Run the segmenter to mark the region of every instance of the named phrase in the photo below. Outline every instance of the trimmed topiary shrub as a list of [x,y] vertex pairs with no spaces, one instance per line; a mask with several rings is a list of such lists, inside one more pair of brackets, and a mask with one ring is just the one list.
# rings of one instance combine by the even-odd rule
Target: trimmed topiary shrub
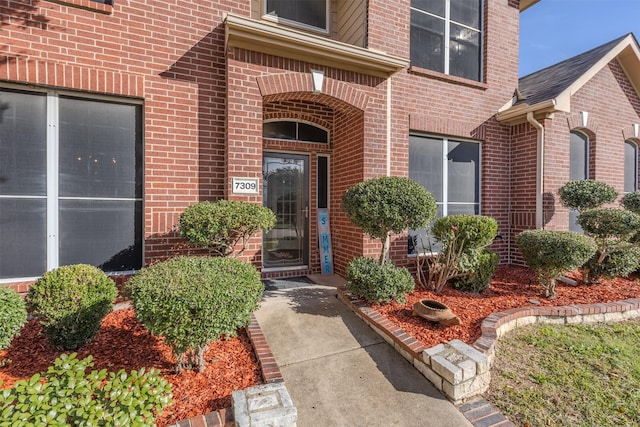
[[362,298],[369,302],[377,302],[381,303],[395,300],[401,303],[405,301],[407,293],[413,291],[415,287],[415,283],[413,278],[406,268],[397,268],[389,261],[384,262],[382,265],[378,263],[374,259],[366,257],[359,257],[352,260],[349,264],[346,271],[346,288],[354,295]]
[[117,289],[114,282],[102,271],[95,267],[83,264],[61,266],[51,271],[47,272],[30,287],[26,299],[28,309],[41,318],[40,322],[50,343],[65,350],[75,350],[81,345],[93,338],[98,331],[102,320],[113,308],[113,302],[117,295]]
[[[426,282],[433,288],[435,293],[440,293],[448,281],[457,277],[469,275],[471,271],[477,262],[477,257],[481,250],[492,243],[497,234],[498,225],[496,220],[488,216],[476,215],[452,215],[445,217],[439,218],[434,222],[431,231],[436,240],[442,243],[442,248],[436,256],[424,259],[428,266],[428,272]],[[418,273],[422,275],[422,267],[418,266]]]
[[253,265],[233,258],[178,257],[173,259],[144,268],[125,285],[130,296],[138,320],[153,334],[164,337],[178,357],[178,373],[184,368],[199,367],[200,372],[204,371],[205,363],[203,355],[207,345],[223,336],[236,336],[238,329],[247,326],[251,320],[251,315],[257,308],[264,289],[259,274]]
[[598,207],[606,203],[611,203],[616,199],[618,194],[614,188],[603,182],[592,180],[577,180],[568,182],[562,187],[558,191],[562,204],[566,207],[577,210],[581,212]]
[[621,200],[621,203],[624,208],[630,211],[640,215],[640,191],[630,193],[626,194]]
[[492,251],[484,249],[478,253],[474,259],[469,264],[468,271],[464,272],[467,274],[452,279],[451,283],[454,288],[469,292],[480,292],[489,287],[490,281],[494,274],[500,259],[499,255]]
[[25,303],[17,292],[10,288],[6,287],[0,285],[0,350],[6,349],[25,323],[27,319],[27,313]]
[[107,373],[106,369],[86,373],[93,365],[91,355],[79,361],[73,352],[70,356],[63,353],[45,373],[33,375],[29,380],[19,380],[9,389],[0,391],[0,427],[34,426],[155,426],[155,410],[158,415],[171,403],[171,386],[155,369],[134,371],[127,374],[123,369],[116,373]]
[[391,176],[385,176],[367,180],[352,187],[342,196],[342,208],[353,223],[362,229],[373,238],[379,238],[382,243],[382,248],[379,263],[384,264],[386,243],[390,232],[399,233],[408,228],[417,229],[426,227],[435,218],[436,206],[434,197],[421,185],[407,178]]
[[543,296],[549,298],[555,298],[555,281],[563,274],[581,266],[595,254],[596,248],[595,241],[591,237],[568,231],[528,230],[516,235],[516,242],[526,262],[535,273],[538,281],[543,288]]
[[[276,220],[274,213],[269,209],[258,204],[240,201],[220,200],[216,202],[204,201],[187,207],[180,217],[179,228],[181,236],[191,243],[210,250],[215,256],[238,256],[245,250],[249,240],[259,230],[269,231],[274,225]],[[241,248],[237,253],[235,248],[240,243]]]
[[613,208],[596,208],[582,212],[578,218],[578,222],[586,233],[594,237],[597,245],[597,253],[581,269],[584,282],[589,284],[594,282],[601,277],[615,277],[618,272],[623,272],[627,275],[638,267],[638,260],[631,255],[634,251],[624,254],[634,248],[636,243],[632,241],[640,228],[640,215],[628,210]]

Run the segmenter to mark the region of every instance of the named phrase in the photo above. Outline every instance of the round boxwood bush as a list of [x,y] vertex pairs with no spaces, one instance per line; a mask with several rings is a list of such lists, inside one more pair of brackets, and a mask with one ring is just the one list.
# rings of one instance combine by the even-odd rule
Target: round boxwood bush
[[207,344],[217,340],[223,336],[236,336],[238,329],[247,326],[251,320],[251,315],[257,308],[264,289],[259,274],[253,265],[233,258],[177,257],[143,269],[126,284],[138,320],[153,334],[164,337],[178,357],[178,371],[197,366],[203,372],[205,365],[203,354]]
[[593,238],[573,232],[567,231],[528,230],[516,235],[516,242],[527,264],[535,273],[538,281],[544,290],[543,295],[548,298],[555,298],[555,280],[563,274],[578,268],[591,258],[596,253],[596,244]]
[[369,302],[387,302],[395,300],[401,303],[405,301],[406,294],[414,290],[415,283],[413,278],[406,268],[397,268],[389,261],[380,264],[371,258],[365,257],[359,257],[352,260],[349,264],[346,271],[346,288],[354,295],[362,298]]
[[25,303],[17,292],[10,288],[6,287],[0,285],[0,350],[6,349],[25,323],[27,319],[27,313]]
[[[271,210],[258,204],[241,201],[220,200],[215,202],[205,201],[188,206],[181,215],[179,221],[179,228],[181,236],[191,243],[210,250],[217,256],[228,256],[233,255],[237,256],[244,251],[251,236],[261,229],[268,232],[274,225],[276,218]],[[241,244],[241,249],[235,253],[236,244]]]
[[382,249],[379,261],[382,265],[385,258],[385,247],[389,232],[399,233],[408,228],[415,229],[425,228],[435,217],[436,208],[435,197],[419,184],[407,178],[392,176],[383,176],[362,182],[348,189],[342,198],[342,208],[353,223],[374,238],[382,239]]
[[485,247],[491,244],[497,235],[498,225],[496,220],[491,217],[479,215],[449,215],[449,216],[438,218],[434,223],[432,227],[432,233],[437,240],[443,243],[445,247],[453,245],[457,251],[461,251],[465,253]]
[[627,194],[621,199],[621,203],[624,208],[628,210],[637,214],[640,214],[640,191],[635,191]]
[[480,292],[489,287],[490,281],[494,274],[499,262],[499,255],[492,251],[484,249],[479,252],[470,260],[466,274],[452,279],[451,282],[453,287],[468,292]]
[[565,206],[580,211],[580,212],[598,207],[606,203],[612,203],[616,198],[618,194],[614,188],[608,184],[600,181],[590,180],[577,180],[570,181],[558,190],[561,202]]
[[93,266],[81,264],[60,267],[51,271],[47,272],[30,287],[26,299],[28,309],[41,318],[40,322],[50,343],[65,350],[75,350],[81,345],[93,338],[99,329],[101,321],[113,309],[113,302],[118,293],[114,282],[101,270]]

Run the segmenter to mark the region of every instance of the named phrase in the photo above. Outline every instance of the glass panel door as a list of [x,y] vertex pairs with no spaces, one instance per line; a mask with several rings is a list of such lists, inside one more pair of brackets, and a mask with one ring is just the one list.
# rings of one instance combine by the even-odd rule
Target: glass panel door
[[309,221],[308,156],[277,153],[264,153],[263,162],[263,205],[271,209],[276,214],[276,223],[273,229],[263,235],[263,268],[295,267],[308,265],[308,255],[309,243],[308,239]]

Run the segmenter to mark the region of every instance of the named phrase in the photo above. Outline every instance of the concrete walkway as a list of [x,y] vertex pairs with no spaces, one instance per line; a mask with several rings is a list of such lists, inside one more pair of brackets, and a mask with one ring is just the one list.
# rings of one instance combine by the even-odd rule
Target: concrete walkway
[[297,409],[299,427],[368,426],[464,427],[473,425],[411,365],[337,299],[335,287],[274,280],[270,282],[256,317],[279,365],[287,388]]

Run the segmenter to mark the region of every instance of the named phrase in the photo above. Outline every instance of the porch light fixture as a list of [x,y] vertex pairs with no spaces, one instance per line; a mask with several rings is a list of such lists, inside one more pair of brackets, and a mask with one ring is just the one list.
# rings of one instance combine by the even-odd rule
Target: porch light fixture
[[314,93],[321,93],[323,85],[324,73],[322,70],[313,70],[312,68],[311,72],[313,81],[313,89]]
[[640,124],[634,123],[633,126],[633,134],[635,138],[638,138],[640,133]]

